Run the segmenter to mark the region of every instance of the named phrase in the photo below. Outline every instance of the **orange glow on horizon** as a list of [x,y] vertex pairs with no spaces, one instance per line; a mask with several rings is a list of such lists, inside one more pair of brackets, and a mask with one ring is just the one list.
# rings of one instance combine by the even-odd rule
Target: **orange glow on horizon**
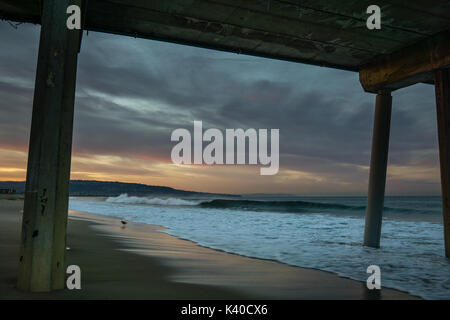
[[[238,194],[259,193],[321,194],[345,193],[358,194],[364,194],[367,187],[367,180],[357,181],[343,180],[339,177],[294,169],[280,168],[279,174],[272,176],[260,176],[259,171],[260,166],[228,165],[209,166],[205,165],[178,165],[152,156],[128,157],[113,155],[83,154],[74,154],[72,158],[71,180],[86,180],[115,181],[172,187],[177,189],[201,192]],[[439,168],[433,168],[417,166],[404,166],[390,165],[388,169],[388,179],[387,190],[393,190],[398,185],[403,187],[411,181],[419,180],[438,185]],[[24,181],[26,177],[27,157],[27,151],[19,148],[0,148],[0,180],[7,181]],[[352,165],[351,170],[359,173],[364,177],[368,176],[368,166],[356,166]]]

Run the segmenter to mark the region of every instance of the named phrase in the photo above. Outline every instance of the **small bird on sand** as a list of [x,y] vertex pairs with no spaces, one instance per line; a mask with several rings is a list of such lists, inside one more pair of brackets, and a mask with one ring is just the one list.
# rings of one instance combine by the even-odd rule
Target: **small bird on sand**
[[122,220],[121,219],[121,223],[124,225],[128,224],[127,223],[126,221]]

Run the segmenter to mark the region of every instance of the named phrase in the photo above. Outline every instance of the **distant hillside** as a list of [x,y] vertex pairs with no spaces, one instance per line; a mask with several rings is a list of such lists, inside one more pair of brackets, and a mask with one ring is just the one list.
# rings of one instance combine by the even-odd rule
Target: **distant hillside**
[[8,181],[0,181],[0,189],[12,189],[16,190],[17,193],[23,193],[25,188],[25,184],[24,182]]
[[[85,180],[72,180],[70,183],[70,196],[117,196],[121,194],[126,193],[131,196],[162,196],[185,197],[197,197],[222,196],[237,197],[234,195],[216,194],[187,191],[161,186],[152,186],[143,184],[116,182],[90,181]],[[25,182],[7,181],[0,181],[0,189],[12,188],[16,190],[17,193],[23,193],[25,190]]]

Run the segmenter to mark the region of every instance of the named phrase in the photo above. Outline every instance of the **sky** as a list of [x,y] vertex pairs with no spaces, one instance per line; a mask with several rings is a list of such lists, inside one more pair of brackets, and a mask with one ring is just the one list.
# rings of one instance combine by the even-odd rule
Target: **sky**
[[[174,187],[178,189],[222,193],[284,193],[304,195],[365,195],[367,191],[375,95],[363,92],[357,73],[179,45],[162,42],[91,32],[84,36],[79,58],[75,109],[71,179],[133,182]],[[392,195],[440,195],[440,185],[434,86],[419,84],[393,92],[393,106],[386,192]],[[5,21],[0,21],[0,180],[25,180],[25,175],[40,27],[23,23],[15,29]],[[280,129],[280,171],[274,176],[260,176],[260,165],[211,165],[174,165],[169,154],[176,143],[169,140],[175,128],[185,128],[193,132],[193,120],[203,121],[203,128]]]

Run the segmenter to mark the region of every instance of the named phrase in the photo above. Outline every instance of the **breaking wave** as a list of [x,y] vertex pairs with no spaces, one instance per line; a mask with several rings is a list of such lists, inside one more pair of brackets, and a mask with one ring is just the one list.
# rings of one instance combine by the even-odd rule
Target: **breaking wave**
[[177,198],[150,198],[146,197],[128,196],[128,194],[122,194],[116,197],[108,197],[105,201],[109,203],[124,204],[138,204],[153,205],[176,206],[193,206],[198,205],[199,202],[197,201],[186,200]]
[[[303,200],[287,201],[268,201],[246,200],[236,200],[216,199],[214,200],[206,201],[199,203],[200,207],[205,208],[238,210],[251,211],[277,212],[282,213],[326,213],[331,212],[335,214],[354,214],[359,215],[365,213],[366,205],[349,205],[340,203],[324,202],[302,201]],[[404,214],[413,215],[413,214],[418,215],[428,213],[428,211],[417,210],[410,208],[406,208],[384,207],[384,211],[389,215],[400,215]]]
[[[108,197],[105,201],[109,203],[137,205],[180,206],[196,206],[200,208],[211,209],[217,209],[236,210],[260,212],[289,213],[330,213],[340,215],[351,215],[360,216],[364,214],[366,206],[361,204],[357,205],[346,204],[340,203],[298,200],[291,200],[287,201],[283,200],[271,201],[273,200],[249,200],[243,199],[239,200],[227,199],[194,200],[190,199],[148,197],[128,196],[128,194],[122,194],[116,197]],[[393,216],[400,217],[404,215],[411,217],[415,216],[418,217],[431,214],[429,210],[395,207],[383,207],[387,217]]]
[[300,267],[313,268],[336,273],[341,276],[366,282],[368,275],[365,268],[370,265],[378,265],[382,269],[382,286],[403,290],[429,299],[450,299],[450,260],[446,259],[443,250],[444,238],[441,201],[439,197],[386,197],[386,217],[390,215],[394,219],[383,219],[380,250],[362,246],[364,227],[364,211],[367,201],[366,197],[305,197],[253,199],[244,198],[232,199],[194,199],[134,197],[123,194],[117,197],[94,199],[70,199],[70,209],[115,217],[139,223],[146,223],[165,227],[165,232],[210,248],[257,258],[274,260]]
[[207,201],[200,203],[200,207],[209,208],[234,209],[257,211],[268,211],[298,213],[310,212],[311,209],[320,210],[338,209],[345,210],[364,210],[365,206],[353,206],[341,204],[313,202],[305,201],[267,201],[245,200],[231,200],[217,199],[215,200]]

